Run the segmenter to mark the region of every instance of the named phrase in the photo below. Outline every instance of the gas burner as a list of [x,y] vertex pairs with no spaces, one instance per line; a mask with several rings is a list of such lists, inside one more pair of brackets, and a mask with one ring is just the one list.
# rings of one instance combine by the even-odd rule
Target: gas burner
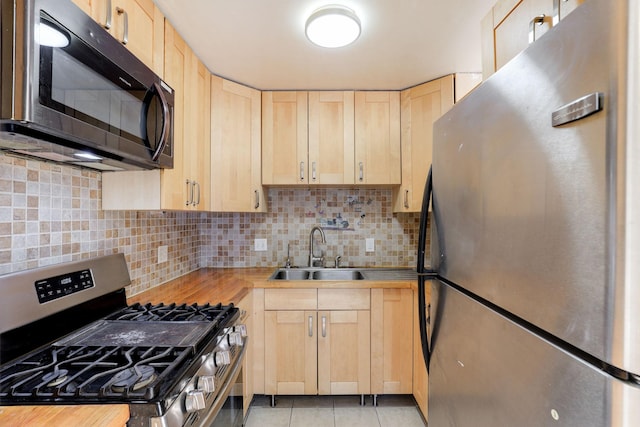
[[130,388],[135,391],[145,387],[154,381],[156,378],[155,368],[148,365],[138,365],[121,371],[113,377],[113,383],[111,387],[114,392],[121,393]]
[[48,387],[55,387],[63,383],[67,378],[68,370],[64,369],[57,369],[52,372],[45,374],[41,379],[46,383]]

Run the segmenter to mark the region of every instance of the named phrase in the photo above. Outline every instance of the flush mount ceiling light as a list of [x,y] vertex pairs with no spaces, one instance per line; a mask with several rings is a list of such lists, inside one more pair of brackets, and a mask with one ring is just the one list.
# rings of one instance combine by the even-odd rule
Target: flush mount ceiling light
[[305,31],[307,38],[313,43],[322,47],[333,48],[342,47],[351,44],[359,37],[361,30],[360,21],[354,11],[344,6],[338,5],[328,5],[315,10],[309,17],[306,22]]

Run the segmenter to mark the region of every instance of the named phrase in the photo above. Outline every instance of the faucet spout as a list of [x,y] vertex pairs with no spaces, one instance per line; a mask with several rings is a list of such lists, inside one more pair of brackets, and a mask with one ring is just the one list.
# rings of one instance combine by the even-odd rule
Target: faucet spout
[[322,266],[324,263],[324,255],[316,256],[314,253],[314,235],[317,230],[320,234],[322,243],[326,243],[326,239],[324,231],[321,227],[316,225],[311,230],[309,240],[309,259],[308,266],[312,267],[320,263]]

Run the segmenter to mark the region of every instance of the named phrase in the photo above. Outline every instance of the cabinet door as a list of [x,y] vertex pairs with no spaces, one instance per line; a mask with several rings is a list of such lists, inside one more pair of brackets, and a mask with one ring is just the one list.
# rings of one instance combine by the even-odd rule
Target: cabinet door
[[271,395],[292,395],[317,394],[317,340],[316,333],[317,313],[313,311],[265,311],[265,393]]
[[186,185],[185,168],[184,126],[185,114],[185,67],[189,60],[188,47],[184,41],[167,21],[165,25],[165,80],[175,91],[173,126],[173,137],[174,165],[173,169],[161,169],[161,205],[163,209],[186,209],[188,200],[190,200],[190,188]]
[[337,395],[348,394],[370,394],[370,359],[371,355],[370,334],[370,311],[359,310],[355,311],[318,311],[318,393],[322,395],[333,394]]
[[374,92],[355,92],[355,171],[357,184],[382,185],[401,184],[400,135],[400,92],[376,91]]
[[309,184],[335,185],[340,184],[354,184],[354,91],[339,92],[333,91],[325,92],[309,92]]
[[266,212],[266,206],[261,181],[261,95],[259,91],[212,75],[211,86],[211,206],[213,211],[236,212]]
[[432,158],[433,130],[433,123],[453,106],[454,76],[450,75],[406,90],[401,93],[401,129],[402,165],[402,185],[394,191],[394,212],[420,212],[424,187]]
[[372,303],[371,312],[371,328],[372,332],[371,355],[371,394],[411,394],[413,390],[412,378],[413,352],[411,351],[413,342],[413,297],[411,289],[372,289],[371,294]]
[[138,58],[159,75],[163,75],[164,18],[160,10],[156,8],[152,0],[72,0],[89,15],[129,49]]
[[549,0],[523,0],[514,8],[501,20],[497,22],[495,21],[502,18],[494,12],[494,23],[495,57],[496,69],[498,69],[528,46],[531,37],[538,38],[548,31],[552,27],[553,6],[553,2]]
[[[422,351],[419,325],[418,306],[419,302],[417,289],[413,290],[414,295],[413,314],[413,389],[413,395],[424,418],[428,421],[428,375]],[[427,287],[427,297],[429,300],[430,291],[430,287]]]
[[267,185],[283,185],[306,184],[308,180],[308,105],[307,92],[267,92],[262,92],[262,184]]
[[190,181],[189,190],[190,209],[204,211],[209,210],[210,192],[210,149],[211,145],[210,130],[210,74],[204,65],[189,48],[185,73],[185,123],[184,130],[185,138],[184,163],[185,179]]

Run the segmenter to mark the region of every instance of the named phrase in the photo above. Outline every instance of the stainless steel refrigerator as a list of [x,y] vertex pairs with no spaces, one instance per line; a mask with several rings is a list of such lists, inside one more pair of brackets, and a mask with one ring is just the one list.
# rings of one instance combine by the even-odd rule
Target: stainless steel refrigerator
[[[421,320],[425,330],[424,350],[429,368],[429,426],[491,426],[640,426],[640,3],[636,0],[587,0],[564,20],[478,87],[435,124],[432,175],[431,261],[425,267],[419,255],[421,286],[431,286],[431,299]],[[427,240],[424,225],[420,235],[421,245]],[[423,218],[429,209],[425,198]]]

